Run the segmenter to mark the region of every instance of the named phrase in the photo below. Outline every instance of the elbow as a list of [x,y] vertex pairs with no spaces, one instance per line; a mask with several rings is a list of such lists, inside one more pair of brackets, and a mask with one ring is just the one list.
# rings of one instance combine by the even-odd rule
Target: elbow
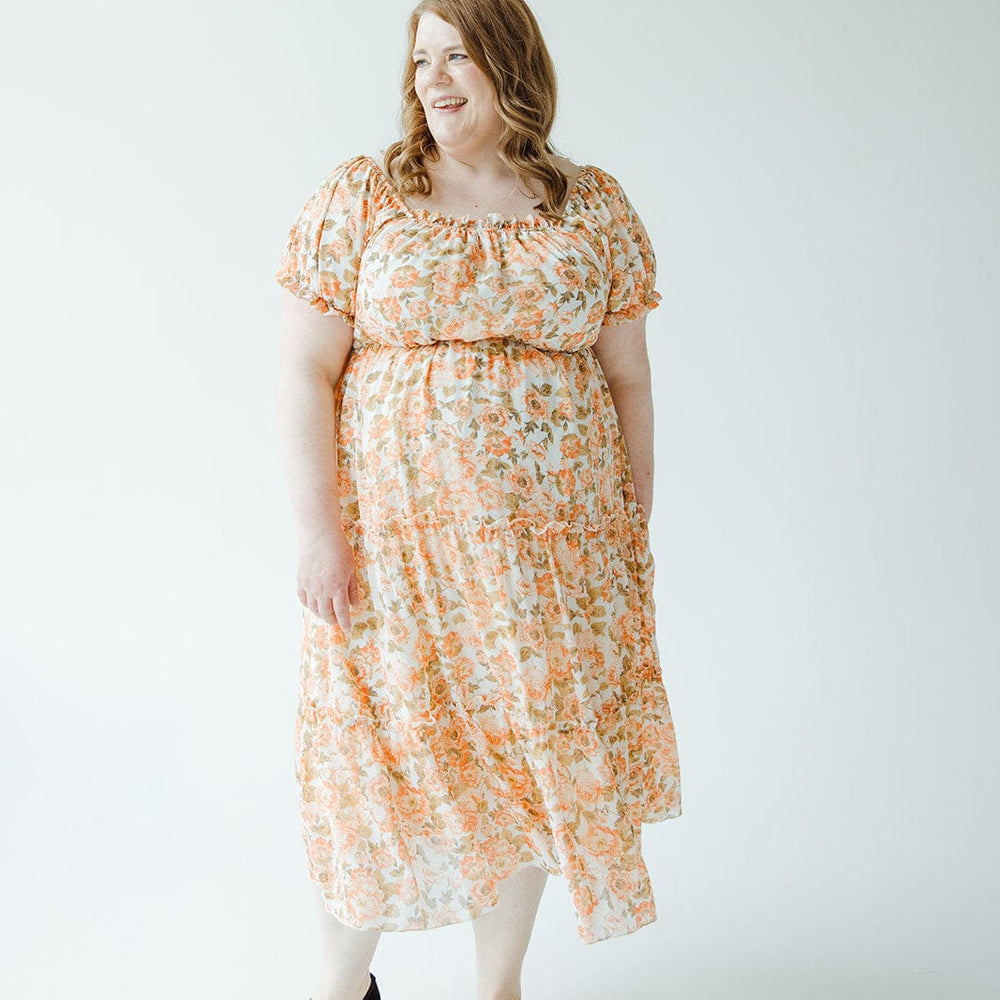
[[651,394],[652,382],[650,369],[648,365],[644,368],[638,367],[630,367],[627,371],[615,372],[605,376],[609,386],[615,394],[633,393],[638,394]]

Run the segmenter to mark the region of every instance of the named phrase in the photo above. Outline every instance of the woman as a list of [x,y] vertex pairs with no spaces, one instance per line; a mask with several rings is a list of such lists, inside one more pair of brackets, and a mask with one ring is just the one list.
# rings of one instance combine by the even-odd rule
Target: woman
[[284,461],[299,531],[298,591],[305,617],[295,747],[304,839],[326,941],[326,966],[311,1000],[372,1000],[380,994],[369,967],[381,931],[428,928],[470,919],[475,933],[479,998],[520,997],[520,969],[547,874],[565,877],[586,943],[632,932],[657,918],[640,846],[640,825],[681,814],[677,749],[654,637],[653,562],[647,532],[653,484],[652,413],[644,315],[657,304],[654,255],[646,231],[617,181],[604,170],[558,158],[548,141],[555,110],[556,78],[536,21],[522,0],[423,0],[410,17],[402,137],[379,160],[360,154],[336,166],[305,204],[288,236],[277,275],[284,297],[278,407]]

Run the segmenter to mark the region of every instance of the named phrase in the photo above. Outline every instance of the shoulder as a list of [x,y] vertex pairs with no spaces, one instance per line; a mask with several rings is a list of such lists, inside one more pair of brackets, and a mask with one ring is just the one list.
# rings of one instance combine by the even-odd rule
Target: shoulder
[[604,200],[611,202],[619,202],[625,198],[625,192],[622,184],[615,175],[608,170],[598,165],[588,164],[583,169],[590,189],[603,197]]
[[613,228],[615,222],[621,219],[627,214],[625,208],[626,200],[623,188],[615,176],[599,165],[588,163],[578,168],[575,182],[571,180],[578,202],[584,210],[583,214],[590,224],[601,230]]
[[330,188],[341,187],[350,190],[366,190],[370,188],[373,182],[373,173],[378,170],[378,165],[372,157],[366,154],[355,154],[339,162],[329,170],[324,180],[324,185]]
[[611,222],[631,228],[638,223],[638,213],[623,184],[615,174],[597,165],[589,164],[584,169],[584,173],[581,179],[581,186],[585,200],[591,208],[607,222]]
[[552,158],[556,166],[566,177],[570,184],[574,183],[585,168],[583,165],[577,164],[569,159],[560,155],[555,155]]
[[384,182],[379,164],[369,154],[356,154],[342,160],[328,170],[318,189],[326,214],[331,217],[348,215],[358,218],[371,214],[371,210],[378,207],[384,194]]

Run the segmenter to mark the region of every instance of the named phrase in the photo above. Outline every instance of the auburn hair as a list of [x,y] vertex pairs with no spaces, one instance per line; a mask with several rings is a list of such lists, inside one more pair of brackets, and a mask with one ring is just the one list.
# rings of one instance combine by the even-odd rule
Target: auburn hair
[[426,163],[436,161],[440,156],[415,89],[416,66],[411,56],[421,15],[431,12],[457,29],[470,58],[489,77],[496,95],[496,108],[503,125],[497,153],[524,182],[531,178],[541,181],[544,191],[539,207],[542,215],[557,220],[570,183],[553,159],[555,149],[549,140],[556,113],[557,84],[554,67],[535,17],[523,0],[421,0],[411,13],[408,23],[409,45],[402,82],[401,139],[390,145],[384,153],[385,173],[399,194],[431,194],[431,182]]

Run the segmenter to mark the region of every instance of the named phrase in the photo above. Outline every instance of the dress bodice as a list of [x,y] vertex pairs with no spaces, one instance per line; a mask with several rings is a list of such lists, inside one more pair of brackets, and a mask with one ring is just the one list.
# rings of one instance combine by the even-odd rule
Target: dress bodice
[[276,279],[323,312],[337,311],[353,326],[356,346],[371,342],[408,348],[442,341],[514,338],[545,350],[575,351],[595,342],[602,326],[637,318],[656,306],[662,296],[655,290],[655,256],[647,232],[616,178],[596,166],[584,166],[572,185],[560,219],[504,217],[495,213],[482,218],[453,217],[409,206],[393,188],[380,164],[365,154],[340,163],[309,197],[289,232]]

